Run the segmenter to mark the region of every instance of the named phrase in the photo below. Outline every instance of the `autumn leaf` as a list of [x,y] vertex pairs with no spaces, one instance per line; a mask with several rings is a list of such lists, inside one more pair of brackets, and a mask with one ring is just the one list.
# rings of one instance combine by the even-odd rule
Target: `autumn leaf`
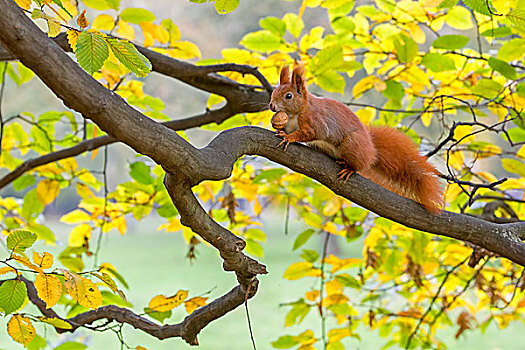
[[209,299],[205,297],[194,297],[184,302],[185,308],[188,314],[190,314],[196,309],[202,306],[206,305],[206,301]]
[[86,28],[89,24],[89,22],[85,15],[86,11],[85,8],[80,15],[78,17],[76,23],[77,21],[77,25],[79,25],[81,29],[82,29]]
[[12,338],[15,341],[24,345],[26,345],[35,337],[36,333],[34,328],[29,318],[21,315],[13,315],[10,319],[7,325],[7,329],[8,333]]
[[50,274],[39,273],[35,280],[34,285],[37,291],[39,298],[43,300],[46,304],[46,307],[49,308],[53,307],[58,301],[62,295],[62,284],[57,276]]
[[43,269],[47,269],[52,267],[53,263],[53,257],[50,253],[46,252],[43,252],[41,256],[38,252],[34,252],[33,255],[33,262],[37,265]]
[[174,296],[168,297],[162,295],[158,295],[151,299],[148,305],[150,309],[161,312],[171,310],[176,307],[183,303],[188,295],[188,290],[179,290]]

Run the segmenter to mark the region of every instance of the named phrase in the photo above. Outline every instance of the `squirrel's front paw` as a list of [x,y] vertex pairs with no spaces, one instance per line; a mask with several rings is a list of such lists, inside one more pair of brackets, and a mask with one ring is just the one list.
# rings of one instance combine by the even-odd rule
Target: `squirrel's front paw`
[[284,144],[284,150],[286,150],[288,146],[291,142],[293,142],[295,141],[291,139],[289,134],[287,134],[283,131],[281,130],[276,133],[277,136],[283,137],[283,140],[276,146],[279,147]]

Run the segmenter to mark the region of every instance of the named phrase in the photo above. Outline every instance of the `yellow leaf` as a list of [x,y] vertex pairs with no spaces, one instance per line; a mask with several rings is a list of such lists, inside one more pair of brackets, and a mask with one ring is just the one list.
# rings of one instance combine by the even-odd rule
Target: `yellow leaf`
[[31,6],[32,0],[16,0],[14,1],[18,4],[17,5],[26,10],[29,10],[30,6]]
[[47,269],[52,267],[53,261],[53,257],[50,253],[46,252],[43,252],[42,255],[38,254],[39,253],[35,252],[33,254],[33,262],[37,265],[41,267],[43,269]]
[[44,322],[54,326],[55,327],[63,329],[71,329],[73,328],[71,324],[59,318],[54,317],[50,317],[50,318],[43,316],[37,317],[43,322]]
[[76,209],[62,216],[60,220],[61,222],[70,223],[79,223],[83,222],[90,221],[90,215],[86,213],[86,212],[82,210]]
[[76,22],[80,27],[82,29],[86,28],[89,24],[89,22],[85,15],[86,11],[85,8],[80,15],[78,17]]
[[58,162],[61,167],[62,167],[64,171],[71,173],[73,173],[77,168],[77,163],[75,159],[76,158],[68,158],[66,159],[61,160]]
[[463,151],[452,151],[448,153],[448,164],[455,168],[457,170],[463,169],[462,168],[464,164],[464,156]]
[[453,183],[455,184],[449,184],[447,187],[445,195],[445,202],[448,203],[453,202],[463,191],[461,187],[457,184]]
[[205,305],[208,298],[202,297],[194,297],[184,302],[187,313],[190,314],[196,309]]
[[296,262],[289,266],[284,273],[283,277],[289,280],[296,280],[305,277],[317,277],[321,275],[321,270],[317,268],[314,268],[312,263],[308,262]]
[[140,25],[141,28],[144,36],[144,41],[143,46],[146,47],[153,46],[155,42],[155,40],[157,29],[157,25],[156,25],[151,22],[141,22]]
[[481,171],[477,174],[489,182],[496,182],[497,180],[497,178],[492,174],[488,172],[484,171]]
[[111,277],[107,274],[103,272],[99,273],[101,274],[95,272],[91,272],[90,274],[96,277],[105,283],[114,293],[118,293],[118,288],[116,284]]
[[92,229],[90,225],[88,224],[81,224],[72,229],[72,230],[69,236],[69,246],[74,247],[81,247],[85,245],[90,240],[91,236]]
[[371,107],[366,107],[364,108],[356,111],[355,113],[364,125],[369,125],[372,120],[373,120],[377,113],[377,110]]
[[344,338],[352,335],[352,331],[349,327],[348,328],[330,329],[328,333],[329,342],[336,342]]
[[68,292],[73,299],[79,303],[84,300],[86,293],[86,287],[84,283],[84,278],[72,272],[63,269],[59,269],[63,274],[65,278],[65,285]]
[[333,234],[337,234],[338,232],[336,227],[334,223],[329,221],[330,222],[325,222],[327,223],[323,226],[323,230],[326,232]]
[[12,338],[15,341],[24,345],[24,346],[28,344],[35,337],[36,333],[34,328],[29,318],[18,314],[12,316],[7,325],[7,329],[8,333]]
[[430,112],[425,112],[421,114],[421,120],[422,124],[426,127],[429,127],[431,122],[431,120],[434,114]]
[[374,87],[374,84],[380,81],[376,76],[371,75],[365,77],[356,83],[353,88],[352,91],[353,96],[357,98],[367,91]]
[[179,290],[174,296],[168,297],[162,295],[158,295],[151,299],[148,305],[149,308],[156,311],[162,312],[171,310],[176,307],[180,305],[185,300],[188,295],[188,290]]
[[45,179],[39,182],[36,188],[36,195],[39,201],[44,205],[46,205],[54,201],[58,194],[60,189],[58,181]]
[[473,24],[471,18],[471,14],[469,10],[465,7],[459,6],[453,6],[444,17],[446,23],[450,26],[456,29],[465,30],[472,28]]
[[323,306],[328,307],[334,305],[342,304],[346,304],[349,300],[349,299],[346,295],[342,294],[338,293],[340,294],[332,294],[323,299]]
[[339,212],[341,209],[343,202],[343,200],[338,196],[333,196],[328,202],[324,208],[323,209],[323,214],[326,216],[331,216]]
[[179,219],[173,219],[171,220],[168,221],[170,222],[160,225],[158,228],[159,231],[163,229],[164,229],[168,232],[176,232],[181,230],[185,227],[181,224]]
[[49,308],[53,307],[58,301],[62,294],[62,285],[59,278],[54,275],[41,273],[37,275],[35,280],[34,285],[37,291],[38,296],[46,303],[46,307]]
[[13,253],[12,258],[21,264],[37,272],[42,273],[44,272],[40,267],[33,264],[29,261],[29,259],[24,256],[16,255],[18,254],[14,254]]
[[314,302],[319,297],[320,293],[318,290],[313,290],[315,291],[309,291],[305,293],[305,298],[310,301]]
[[139,345],[134,349],[139,350],[148,350],[144,347]]
[[183,59],[200,58],[201,54],[200,49],[193,43],[185,41],[179,41],[170,45],[170,49],[168,51],[169,56],[176,58]]
[[48,36],[51,37],[55,37],[59,35],[61,30],[61,27],[59,22],[54,19],[47,19],[46,17],[46,21],[48,26]]
[[332,265],[331,273],[335,273],[337,271],[351,267],[359,266],[362,262],[363,261],[359,258],[351,258],[343,259],[339,258],[334,255],[330,255],[323,260],[327,264]]
[[92,24],[92,28],[98,30],[106,31],[110,31],[114,28],[115,24],[115,21],[112,16],[105,14],[101,14],[94,19]]
[[85,307],[95,309],[101,306],[102,302],[102,297],[100,291],[96,285],[90,280],[86,278],[80,277],[85,289],[85,293],[84,298],[78,300],[79,304]]
[[76,186],[77,193],[80,197],[84,199],[87,198],[93,198],[94,196],[92,192],[87,185],[81,183],[77,183]]
[[8,267],[4,267],[0,268],[0,275],[6,274],[11,272],[17,274],[17,272],[14,268],[7,266]]
[[133,40],[135,36],[134,33],[133,27],[127,22],[122,20],[119,20],[117,26],[118,24],[118,27],[117,32],[119,36],[128,40]]

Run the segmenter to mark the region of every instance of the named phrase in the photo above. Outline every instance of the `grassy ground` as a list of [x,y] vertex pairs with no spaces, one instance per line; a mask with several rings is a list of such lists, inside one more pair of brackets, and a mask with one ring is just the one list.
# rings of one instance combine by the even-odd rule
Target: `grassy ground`
[[[202,245],[198,247],[198,260],[191,265],[185,257],[187,247],[179,234],[155,232],[156,222],[150,221],[133,226],[124,237],[112,232],[104,237],[100,261],[110,261],[126,278],[130,285],[125,294],[139,313],[152,296],[160,293],[169,295],[180,289],[188,289],[192,297],[211,290],[210,297],[215,298],[231,289],[235,284],[234,274],[223,272],[220,258],[214,250]],[[271,349],[270,342],[285,334],[296,334],[302,329],[309,327],[320,334],[320,320],[311,313],[300,326],[284,329],[284,317],[288,308],[279,307],[279,303],[292,301],[311,286],[313,280],[296,281],[292,283],[281,278],[286,266],[297,260],[298,252],[290,252],[294,236],[284,236],[281,225],[265,225],[270,238],[265,246],[265,257],[259,261],[266,264],[270,273],[260,277],[260,288],[258,294],[249,304],[254,334],[259,349]],[[201,350],[222,349],[252,349],[244,309],[238,309],[211,324],[203,330],[199,337]],[[490,326],[485,334],[474,332],[458,340],[454,339],[455,328],[448,329],[441,337],[451,349],[525,349],[525,329],[522,323],[515,323],[503,331]],[[115,334],[110,332],[102,334],[85,331],[72,335],[55,336],[53,331],[47,330],[54,344],[68,340],[77,340],[89,345],[89,349],[119,349],[120,345]],[[131,348],[141,345],[149,349],[183,349],[188,347],[179,339],[159,341],[128,326],[124,328],[125,341]],[[379,349],[388,341],[374,333],[361,331],[362,341],[349,343],[348,349]],[[23,348],[10,340],[6,332],[5,319],[0,321],[0,349],[18,349]],[[362,246],[361,242],[355,242],[350,245],[343,245],[347,256],[359,255]],[[174,313],[169,323],[177,322],[185,316],[181,309]],[[61,235],[68,232],[59,224],[56,231]],[[320,247],[320,242],[310,242],[311,248]],[[45,336],[44,330],[40,329],[38,334]],[[46,249],[51,251],[60,249]]]

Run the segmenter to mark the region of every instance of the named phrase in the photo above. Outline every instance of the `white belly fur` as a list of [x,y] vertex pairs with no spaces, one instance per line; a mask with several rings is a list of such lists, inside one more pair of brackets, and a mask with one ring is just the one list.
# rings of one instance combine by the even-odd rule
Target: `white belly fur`
[[[307,143],[312,146],[316,149],[328,155],[333,158],[341,159],[341,155],[339,151],[333,145],[326,141],[320,140],[309,142]],[[297,130],[298,126],[297,117],[291,117],[285,127],[285,133],[289,134]]]

